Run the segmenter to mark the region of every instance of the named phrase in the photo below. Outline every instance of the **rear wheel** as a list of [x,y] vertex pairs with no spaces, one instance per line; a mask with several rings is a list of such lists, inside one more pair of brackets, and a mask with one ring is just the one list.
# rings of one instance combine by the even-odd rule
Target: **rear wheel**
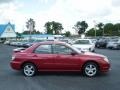
[[89,77],[91,77],[95,76],[98,72],[98,68],[97,64],[92,62],[89,62],[85,64],[83,70],[83,74]]
[[30,63],[27,63],[23,65],[23,67],[22,71],[25,76],[30,77],[34,76],[35,75],[37,70],[34,64]]

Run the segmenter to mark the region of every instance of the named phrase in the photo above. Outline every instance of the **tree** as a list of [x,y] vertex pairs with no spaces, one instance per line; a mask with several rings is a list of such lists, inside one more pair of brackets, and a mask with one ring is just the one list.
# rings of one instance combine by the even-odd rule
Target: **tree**
[[45,23],[44,27],[46,28],[46,33],[49,34],[53,34],[53,28],[52,30],[51,25],[52,27],[51,22],[47,21],[49,22]]
[[26,31],[28,30],[24,31],[23,30],[22,34],[30,34],[30,31]]
[[21,33],[17,32],[16,31],[17,38],[20,38],[18,39],[22,38],[22,37]]
[[58,22],[52,21],[53,22],[49,22],[45,23],[44,27],[46,28],[46,33],[49,34],[60,34],[63,29],[63,28],[62,24]]
[[[41,34],[41,32],[34,30],[35,31],[31,31],[31,34]],[[30,34],[30,31],[26,30],[27,31],[22,32],[22,34]]]
[[98,30],[103,30],[104,26],[104,24],[103,23],[99,23],[98,25],[97,23]]
[[26,23],[27,30],[28,29],[31,33],[31,31],[35,31],[35,22],[31,17]]
[[53,22],[55,21],[52,22],[54,34],[60,34],[63,29],[62,24],[58,22]]
[[109,35],[109,36],[113,35],[113,33],[114,25],[112,23],[108,23],[104,25],[104,33],[105,35]]
[[115,25],[114,23],[113,35],[118,35],[116,36],[120,35],[120,23],[116,23]]
[[64,35],[67,37],[70,37],[71,35],[70,31],[66,31]]
[[[95,36],[95,30],[96,29],[92,28],[88,31],[87,31],[86,35],[89,36]],[[98,30],[100,29],[96,30],[96,36],[102,36],[102,30]]]
[[95,31],[94,28],[92,28],[88,31],[87,31],[86,35],[89,36],[94,36],[95,35]]
[[78,21],[74,26],[73,28],[77,31],[79,35],[84,33],[88,27],[88,24],[84,21],[80,21],[82,22]]

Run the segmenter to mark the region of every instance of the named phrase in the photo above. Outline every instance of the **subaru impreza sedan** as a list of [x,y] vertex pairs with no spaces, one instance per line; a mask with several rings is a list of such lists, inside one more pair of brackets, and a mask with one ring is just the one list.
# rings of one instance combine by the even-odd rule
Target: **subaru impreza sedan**
[[82,52],[76,48],[72,46],[71,45],[64,42],[56,41],[49,41],[45,42],[42,42],[33,44],[32,46],[24,50],[21,50],[13,53],[11,63],[10,61],[11,68],[17,70],[22,71],[22,73],[26,76],[30,77],[35,75],[37,72],[48,71],[61,72],[65,71],[76,72],[81,72],[85,75],[91,77],[95,76],[96,75],[101,72],[105,72],[109,71],[110,67],[110,64],[108,59],[106,56],[89,52]]

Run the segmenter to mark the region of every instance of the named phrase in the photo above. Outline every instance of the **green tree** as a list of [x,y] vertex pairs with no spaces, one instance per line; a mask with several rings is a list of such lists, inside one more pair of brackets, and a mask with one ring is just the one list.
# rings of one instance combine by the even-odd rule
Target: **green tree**
[[[41,32],[34,30],[35,31],[31,31],[31,34],[41,34]],[[30,31],[26,30],[27,31],[22,32],[22,34],[30,34]]]
[[57,22],[52,21],[54,22],[52,22],[54,34],[60,34],[63,29],[63,27],[61,23]]
[[86,32],[86,35],[89,36],[94,36],[95,35],[95,31],[94,28],[92,28]]
[[66,31],[64,35],[67,37],[70,37],[71,35],[70,31]]
[[96,30],[96,36],[104,36],[104,24],[101,22],[97,24],[98,30]]
[[103,30],[104,26],[104,24],[103,23],[99,23],[98,25],[97,23],[98,30]]
[[17,38],[22,38],[22,34],[18,32],[16,32]]
[[120,35],[120,23],[118,23],[114,24],[113,36],[114,35],[118,35],[116,36]]
[[53,22],[49,22],[45,23],[44,27],[45,27],[47,35],[48,34],[60,34],[63,29],[63,28],[62,24],[58,22],[52,21]]
[[46,31],[44,31],[48,34],[53,34],[53,31],[51,22],[47,21],[49,22],[46,22],[44,26]]
[[77,31],[79,35],[84,33],[88,27],[88,24],[84,21],[80,21],[82,22],[78,21],[74,26],[73,28]]
[[23,31],[22,34],[30,34],[30,31]]
[[113,35],[114,25],[112,23],[108,23],[104,25],[104,34],[109,36]]
[[96,36],[102,36],[103,35],[103,31],[101,30],[96,30]]
[[30,18],[26,23],[27,30],[28,29],[30,32],[31,35],[31,32],[36,31],[35,28],[35,23],[34,19]]
[[[92,28],[88,31],[87,31],[86,35],[89,36],[95,36],[95,30],[96,29]],[[102,36],[102,30],[98,30],[100,29],[96,30],[96,36]]]

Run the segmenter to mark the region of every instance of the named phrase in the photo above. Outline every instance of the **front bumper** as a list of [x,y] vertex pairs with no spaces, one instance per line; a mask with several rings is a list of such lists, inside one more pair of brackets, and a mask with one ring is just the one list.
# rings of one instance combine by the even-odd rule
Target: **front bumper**
[[110,63],[106,63],[108,64],[104,64],[100,67],[100,71],[103,72],[107,72],[111,70],[111,66]]

